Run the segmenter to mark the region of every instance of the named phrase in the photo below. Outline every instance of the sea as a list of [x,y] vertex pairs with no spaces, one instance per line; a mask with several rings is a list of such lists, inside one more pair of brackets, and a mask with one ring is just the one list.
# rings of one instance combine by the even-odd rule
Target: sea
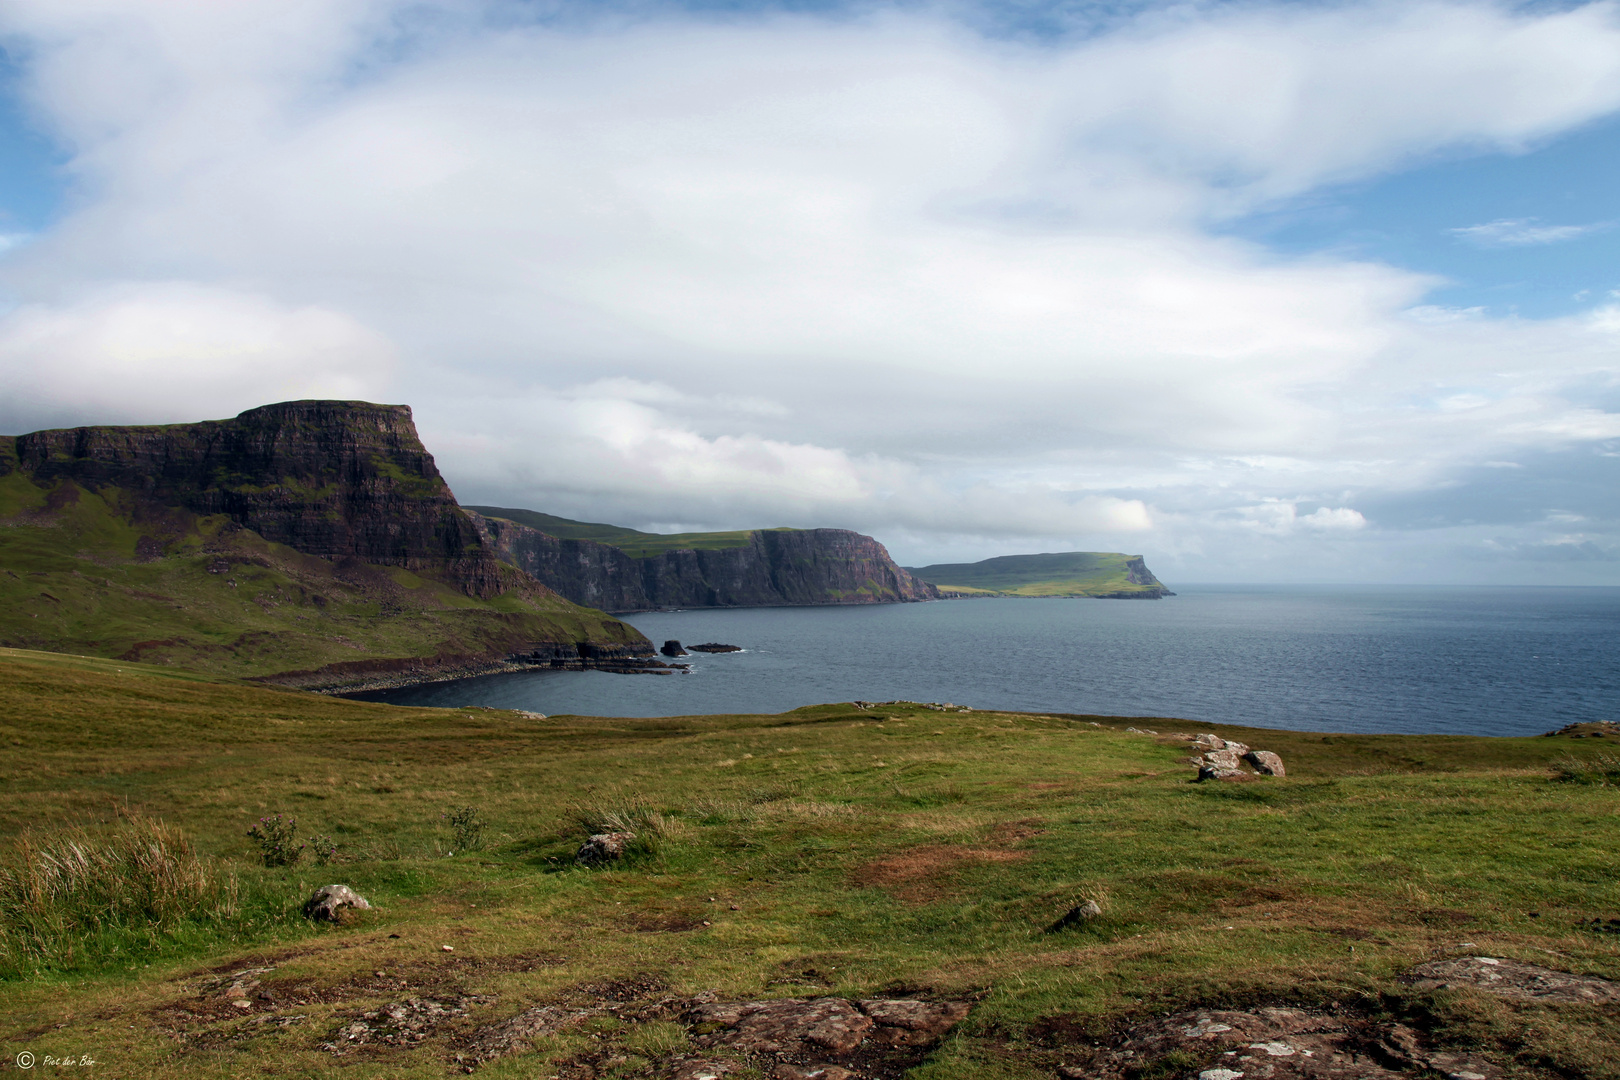
[[1575,722],[1620,719],[1620,588],[1284,586],[1185,585],[1163,600],[980,598],[894,605],[678,610],[624,616],[654,642],[736,644],[740,653],[689,655],[690,674],[640,675],[533,670],[354,695],[403,705],[512,707],[549,714],[642,717],[724,713],[778,713],[806,705],[854,700],[947,702],[979,709],[1162,718],[1328,732],[1518,736],[1539,734]]

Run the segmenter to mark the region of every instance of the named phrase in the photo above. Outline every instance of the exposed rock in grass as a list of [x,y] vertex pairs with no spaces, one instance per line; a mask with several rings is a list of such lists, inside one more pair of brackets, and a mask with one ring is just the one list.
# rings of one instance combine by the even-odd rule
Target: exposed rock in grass
[[632,832],[610,832],[591,835],[579,848],[575,857],[576,864],[585,865],[599,865],[617,860],[623,857],[628,847],[636,838],[636,834]]
[[1281,777],[1287,774],[1280,756],[1270,751],[1252,750],[1243,755],[1243,760],[1247,761],[1258,773]]
[[883,1055],[898,1052],[914,1054],[933,1044],[965,1018],[972,1006],[966,1001],[920,1001],[904,998],[875,998],[855,1002],[833,997],[781,998],[770,1001],[720,1001],[694,1005],[686,1016],[687,1025],[698,1035],[692,1040],[698,1047],[775,1058],[775,1075],[783,1080],[837,1080],[854,1075],[852,1067],[868,1074]]
[[421,1043],[448,1020],[466,1014],[470,1005],[485,1003],[485,998],[456,996],[444,998],[411,998],[387,1004],[376,1010],[366,1012],[340,1028],[328,1042],[321,1044],[320,1048],[336,1055],[342,1055],[362,1046],[373,1045],[409,1048]]
[[1414,1030],[1398,1026],[1383,1029],[1362,1018],[1301,1009],[1277,1007],[1251,1010],[1191,1010],[1149,1019],[1128,1029],[1107,1047],[1075,1052],[1086,1059],[1059,1067],[1059,1076],[1111,1080],[1141,1074],[1151,1063],[1178,1060],[1182,1063],[1175,1075],[1197,1076],[1202,1080],[1345,1080],[1395,1080],[1411,1071],[1432,1069],[1455,1080],[1496,1080],[1501,1070],[1478,1056],[1430,1050]]
[[1072,908],[1047,928],[1047,932],[1054,932],[1081,925],[1099,917],[1103,914],[1101,907],[1094,900],[1087,900]]
[[858,1002],[859,1007],[876,1025],[871,1034],[872,1039],[892,1045],[916,1045],[930,1043],[942,1036],[966,1017],[971,1008],[970,1003],[962,1001],[947,1001],[939,1002],[910,999],[866,999]]
[[470,1039],[463,1050],[455,1055],[455,1060],[468,1073],[487,1062],[509,1054],[530,1049],[534,1040],[558,1033],[595,1015],[595,1010],[565,1008],[553,1005],[533,1007],[506,1020],[481,1030]]
[[721,1045],[749,1053],[802,1053],[807,1050],[846,1054],[858,1047],[874,1023],[846,999],[826,997],[809,999],[797,998],[744,1002],[721,1002],[698,1005],[688,1017],[694,1028],[712,1030],[695,1041],[701,1046]]
[[1556,730],[1544,733],[1543,737],[1556,737],[1561,736],[1574,738],[1595,737],[1620,737],[1620,721],[1610,720],[1571,723]]
[[1242,770],[1241,763],[1247,762],[1261,775],[1282,776],[1286,773],[1281,758],[1271,751],[1256,751],[1242,743],[1223,739],[1211,734],[1202,734],[1192,740],[1193,745],[1206,749],[1200,757],[1191,759],[1199,768],[1199,781],[1243,778],[1249,775]]
[[338,922],[353,911],[369,910],[372,905],[347,885],[333,884],[318,888],[304,904],[303,913],[306,918],[317,921]]
[[1404,980],[1422,989],[1470,987],[1509,999],[1547,1002],[1620,1003],[1620,983],[1599,977],[1578,975],[1507,959],[1471,956],[1429,962],[1412,969],[1403,976]]
[[1250,748],[1245,744],[1224,739],[1212,733],[1202,733],[1192,739],[1193,745],[1209,750],[1234,750],[1240,755],[1247,752]]
[[675,1069],[670,1075],[670,1080],[718,1080],[744,1070],[745,1066],[741,1062],[729,1061],[689,1060],[676,1063]]
[[774,1072],[775,1080],[851,1080],[858,1074],[836,1065],[823,1065],[805,1068],[789,1064],[779,1064]]
[[200,983],[199,990],[203,997],[211,997],[216,994],[227,1001],[248,1003],[249,996],[261,986],[260,976],[275,970],[274,966],[243,969],[206,978]]

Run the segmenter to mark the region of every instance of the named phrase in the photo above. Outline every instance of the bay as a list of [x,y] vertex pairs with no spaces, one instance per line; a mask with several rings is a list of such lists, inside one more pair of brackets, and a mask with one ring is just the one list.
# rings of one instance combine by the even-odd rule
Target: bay
[[691,675],[633,675],[535,670],[354,695],[397,704],[518,708],[545,713],[636,717],[726,713],[776,713],[805,705],[858,699],[946,701],[975,708],[1176,718],[1317,731],[1530,736],[1570,723],[1620,717],[1620,588],[1224,586],[1178,586],[1179,595],[1157,601],[998,598],[871,606],[699,610],[641,613],[625,617],[651,639],[736,644],[743,653],[690,656]]

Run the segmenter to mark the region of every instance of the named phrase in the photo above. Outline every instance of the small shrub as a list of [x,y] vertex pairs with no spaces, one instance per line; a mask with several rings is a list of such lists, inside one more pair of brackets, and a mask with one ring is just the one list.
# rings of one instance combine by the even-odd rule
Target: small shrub
[[305,845],[295,841],[297,827],[295,818],[278,814],[260,818],[258,824],[248,829],[247,834],[258,846],[261,859],[266,867],[285,867],[295,865],[302,856]]
[[1620,754],[1601,753],[1588,758],[1566,757],[1552,763],[1553,778],[1558,781],[1601,786],[1620,786]]
[[329,865],[337,860],[337,851],[335,843],[330,836],[322,835],[314,835],[307,844],[317,867]]
[[483,834],[487,825],[478,817],[479,813],[477,807],[467,806],[441,815],[441,819],[447,819],[453,834],[453,851],[468,851],[479,850],[483,845]]

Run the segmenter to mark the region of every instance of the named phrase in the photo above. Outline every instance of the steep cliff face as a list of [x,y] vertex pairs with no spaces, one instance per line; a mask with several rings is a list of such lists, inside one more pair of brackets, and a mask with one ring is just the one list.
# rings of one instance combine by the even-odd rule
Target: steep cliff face
[[587,666],[624,665],[625,658],[653,655],[651,643],[629,625],[568,601],[496,555],[450,491],[418,438],[407,406],[303,400],[255,409],[231,420],[148,427],[87,427],[0,438],[0,645],[98,655],[322,687],[361,682],[368,673],[397,672],[414,678],[504,663],[509,656],[561,648]]
[[618,612],[678,607],[727,607],[878,603],[938,599],[938,590],[897,566],[882,545],[870,537],[839,529],[765,530],[750,532],[744,545],[714,549],[676,550],[637,559],[610,545],[587,540],[559,538],[503,518],[474,515],[493,549],[517,566],[574,602]]
[[179,506],[201,515],[223,514],[267,540],[321,557],[344,558],[443,574],[470,596],[490,598],[519,585],[486,550],[470,517],[461,510],[416,432],[409,406],[335,401],[295,401],[252,409],[231,420],[144,427],[87,427],[36,432],[15,439],[17,465],[41,485],[67,478],[92,491],[113,487],[155,504]]

